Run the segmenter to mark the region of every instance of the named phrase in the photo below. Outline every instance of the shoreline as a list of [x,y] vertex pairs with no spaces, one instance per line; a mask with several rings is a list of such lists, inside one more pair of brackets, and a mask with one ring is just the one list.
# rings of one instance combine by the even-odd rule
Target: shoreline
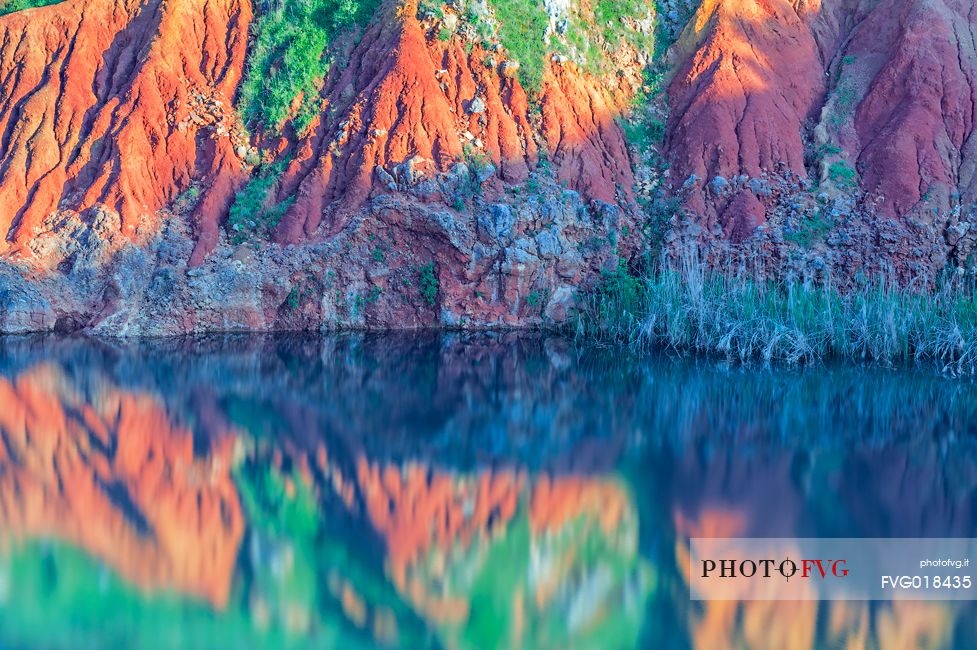
[[26,332],[0,332],[0,350],[6,343],[32,341],[80,342],[103,343],[110,346],[205,344],[215,342],[269,340],[278,341],[291,339],[301,341],[356,338],[361,340],[390,337],[399,340],[416,338],[418,343],[445,338],[474,343],[480,340],[497,339],[502,343],[539,339],[563,341],[573,346],[596,348],[615,348],[624,353],[644,359],[665,360],[672,362],[706,363],[712,366],[728,365],[739,370],[811,371],[824,370],[876,370],[884,372],[922,372],[953,380],[977,379],[977,372],[971,369],[959,370],[928,359],[890,360],[845,358],[836,355],[793,361],[775,357],[768,359],[757,356],[743,358],[706,349],[678,348],[662,344],[641,344],[617,338],[581,335],[568,327],[507,327],[494,328],[421,327],[413,328],[341,328],[325,330],[235,330],[195,332],[178,334],[115,336],[87,331],[59,332],[53,330]]

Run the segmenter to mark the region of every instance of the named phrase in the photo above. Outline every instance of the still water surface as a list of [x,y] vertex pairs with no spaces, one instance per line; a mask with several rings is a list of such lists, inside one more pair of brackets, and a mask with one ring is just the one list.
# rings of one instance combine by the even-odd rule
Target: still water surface
[[969,603],[690,603],[685,552],[689,536],[977,536],[977,393],[972,382],[927,373],[846,367],[800,370],[738,367],[711,362],[637,356],[545,335],[398,335],[311,337],[244,336],[125,343],[44,337],[0,339],[0,648],[630,648],[977,647],[977,609]]

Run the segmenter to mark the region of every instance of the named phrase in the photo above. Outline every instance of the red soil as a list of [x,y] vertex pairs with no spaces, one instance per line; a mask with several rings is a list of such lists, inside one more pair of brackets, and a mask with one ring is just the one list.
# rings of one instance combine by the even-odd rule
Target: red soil
[[785,0],[705,1],[686,29],[675,53],[679,62],[670,90],[672,117],[667,138],[676,186],[694,174],[698,179],[686,205],[709,221],[718,219],[728,236],[742,237],[764,222],[769,202],[748,188],[720,197],[706,188],[714,176],[785,177],[824,181],[825,171],[814,165],[818,146],[834,145],[854,171],[873,208],[871,214],[891,218],[918,217],[927,222],[943,222],[956,204],[966,207],[977,200],[977,149],[974,145],[974,116],[977,112],[977,17],[973,3],[962,0],[899,0],[864,9],[844,0],[828,0],[796,3]]
[[[0,230],[4,235],[3,248],[23,249],[44,227],[45,218],[58,209],[82,211],[101,204],[121,215],[121,230],[130,239],[153,234],[157,211],[171,203],[193,180],[224,186],[243,175],[229,134],[217,135],[225,116],[190,111],[197,94],[219,101],[230,111],[244,61],[251,10],[249,3],[234,0],[200,3],[190,1],[68,0],[53,6],[16,12],[0,18],[0,198]],[[212,198],[203,208],[211,216],[201,222],[200,238],[216,241],[215,218],[228,206]]]
[[446,42],[428,39],[416,17],[416,2],[409,1],[400,6],[388,3],[352,52],[350,63],[331,75],[324,91],[326,109],[335,115],[317,125],[310,136],[300,140],[281,192],[282,198],[296,192],[298,198],[278,228],[277,239],[294,244],[313,237],[326,217],[325,233],[335,233],[346,224],[344,217],[360,206],[374,188],[385,190],[376,168],[393,173],[396,166],[409,162],[418,174],[428,176],[449,170],[453,164],[474,158],[490,162],[497,168],[499,182],[514,183],[523,181],[540,156],[538,143],[542,141],[556,169],[557,179],[587,196],[610,203],[632,198],[632,166],[623,134],[614,119],[629,91],[611,93],[576,70],[552,64],[546,74],[541,99],[541,134],[530,118],[529,101],[516,76],[505,72],[504,58],[477,45],[468,50],[458,38]]
[[[107,314],[136,332],[155,331],[140,315],[157,307],[163,333],[212,327],[418,326],[436,324],[521,324],[565,319],[577,288],[637,251],[640,214],[633,200],[634,164],[617,118],[637,89],[641,70],[632,51],[614,80],[592,78],[572,63],[547,62],[536,112],[505,53],[453,37],[445,43],[418,21],[416,0],[384,2],[356,44],[348,43],[322,88],[320,115],[307,134],[258,132],[253,144],[238,122],[233,102],[246,60],[252,9],[247,1],[67,0],[54,6],[15,12],[0,21],[0,257],[24,255],[45,278],[26,277],[12,328],[52,327],[67,314],[84,327],[96,327]],[[883,247],[899,266],[933,272],[977,249],[977,138],[977,14],[968,0],[898,0],[877,4],[840,0],[705,0],[673,49],[665,146],[671,190],[681,195],[691,218],[718,239],[743,240],[765,224],[792,216],[776,212],[799,197],[814,211],[840,197],[852,200],[838,213],[869,229],[892,223],[901,229],[897,243]],[[247,289],[225,296],[220,272],[191,283],[185,268],[213,262],[233,195],[248,178],[252,144],[288,166],[276,190],[278,200],[295,199],[271,235],[278,244],[314,244],[301,250],[235,251],[235,262],[279,265]],[[102,309],[120,290],[108,276],[97,291],[65,279],[79,250],[103,250],[107,266],[128,240],[151,246],[165,219],[184,219],[170,211],[189,187],[203,190],[188,219],[191,242],[169,245],[165,282],[135,286],[133,299]],[[460,162],[493,167],[477,185],[481,214],[449,188]],[[527,175],[548,165],[539,210],[485,217],[489,203],[525,208]],[[436,302],[412,295],[402,277],[434,262],[440,286]],[[303,273],[316,288],[303,314],[279,315]],[[872,254],[850,247],[836,256],[852,275]],[[390,245],[381,265],[368,259],[377,237]],[[578,191],[584,201],[567,209],[559,184]],[[73,218],[71,228],[56,227],[58,210]],[[358,300],[372,300],[354,314],[347,307]],[[95,220],[93,207],[119,218]],[[624,209],[609,212],[592,198]],[[98,221],[88,232],[77,224]]]

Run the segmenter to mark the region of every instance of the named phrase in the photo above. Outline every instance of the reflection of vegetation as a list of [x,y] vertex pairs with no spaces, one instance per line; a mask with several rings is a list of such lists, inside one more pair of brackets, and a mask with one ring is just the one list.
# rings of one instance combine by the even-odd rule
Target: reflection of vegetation
[[237,472],[236,481],[245,511],[250,514],[250,522],[256,529],[266,531],[287,531],[292,539],[306,540],[314,537],[318,527],[318,513],[311,487],[296,474],[285,476],[269,467],[259,468],[249,464]]
[[[552,529],[534,530],[527,507],[522,507],[514,520],[507,524],[503,534],[498,531],[468,546],[432,550],[426,559],[411,569],[408,579],[418,606],[439,623],[439,629],[446,646],[463,648],[572,647],[634,648],[643,622],[645,599],[652,587],[652,573],[637,552],[637,522],[631,513],[612,529],[604,528],[595,513],[584,512]],[[571,509],[581,505],[575,502],[567,505]]]
[[333,530],[320,509],[314,488],[299,472],[278,470],[271,463],[248,461],[237,470],[236,480],[250,525],[248,536],[250,561],[248,570],[247,601],[252,620],[259,626],[284,628],[292,633],[322,642],[323,629],[329,630],[332,648],[343,644],[368,645],[376,643],[401,647],[421,647],[425,634],[424,629],[387,582],[379,563],[363,556],[362,548],[350,543],[348,531]]
[[[216,411],[243,431],[233,478],[248,523],[227,608],[221,610],[174,593],[139,591],[81,550],[40,540],[0,551],[0,647],[248,647],[364,647],[386,640],[399,647],[624,647],[687,648],[716,619],[688,600],[677,519],[701,524],[717,511],[789,534],[799,522],[819,535],[914,536],[924,533],[970,534],[974,501],[974,428],[977,412],[972,383],[864,366],[786,370],[622,354],[618,347],[574,346],[557,336],[400,334],[326,337],[214,337],[189,341],[119,342],[110,356],[89,341],[24,338],[6,342],[3,375],[14,376],[52,358],[70,368],[161,390],[172,410],[182,410],[187,395],[217,394]],[[350,438],[372,458],[388,453],[399,467],[425,456],[435,468],[452,467],[458,484],[476,484],[485,449],[527,470],[527,485],[504,518],[491,513],[473,535],[432,545],[398,579],[384,568],[383,540],[363,521],[356,497],[337,500],[330,485],[349,463],[342,443],[329,444],[329,464],[286,448]],[[882,631],[916,640],[942,638],[948,647],[974,647],[973,609],[901,609],[882,605],[857,616],[870,627],[858,638],[850,618],[836,628],[812,625],[807,647],[843,647],[836,639],[868,638],[870,647],[887,647]],[[563,491],[564,498],[539,499],[539,466],[556,458],[585,463],[603,438],[629,441],[623,462],[628,483],[607,480],[599,467],[579,485],[606,484],[624,506],[612,526],[601,516],[619,503],[600,492]],[[764,626],[745,627],[770,609],[739,607],[709,631],[752,641],[778,638]],[[523,453],[515,421],[525,426],[530,404],[536,426],[525,429],[534,453]],[[625,295],[635,279],[621,267],[612,280]],[[839,610],[821,608],[818,621],[834,620]],[[205,419],[186,416],[195,430]]]
[[239,556],[239,567],[228,608],[216,612],[205,603],[174,593],[143,593],[80,550],[61,543],[34,542],[12,551],[0,565],[0,647],[74,648],[83,647],[170,648],[354,648],[384,646],[420,648],[430,646],[426,628],[400,598],[385,577],[379,558],[368,558],[353,531],[342,531],[323,517],[312,487],[297,472],[278,471],[270,463],[247,461],[235,471],[235,479],[250,525]]
[[234,607],[217,615],[206,605],[171,593],[145,595],[83,552],[65,544],[34,541],[10,552],[3,573],[7,601],[0,606],[0,640],[4,647],[85,648],[171,648],[244,647],[261,648],[298,647],[283,637],[280,630],[255,631],[244,610]]

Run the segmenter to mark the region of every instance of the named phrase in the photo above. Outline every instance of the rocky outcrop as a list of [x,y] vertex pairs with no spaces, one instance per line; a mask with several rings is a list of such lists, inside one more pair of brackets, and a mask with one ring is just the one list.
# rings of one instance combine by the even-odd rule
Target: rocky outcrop
[[[83,328],[104,333],[161,334],[211,330],[446,325],[492,326],[563,320],[571,308],[576,287],[636,248],[631,162],[626,140],[615,118],[635,90],[640,68],[630,69],[612,91],[568,61],[548,63],[539,96],[531,102],[505,52],[453,37],[445,41],[418,19],[415,3],[384,2],[359,40],[345,42],[347,65],[333,67],[322,90],[321,113],[306,132],[258,130],[249,141],[231,104],[244,66],[251,8],[245,4],[162,3],[114,7],[110,2],[71,0],[55,9],[27,10],[0,19],[0,27],[12,35],[0,56],[8,81],[0,89],[0,129],[5,133],[0,188],[9,197],[0,218],[7,234],[7,262],[0,271],[0,290],[9,300],[0,314],[6,331]],[[265,240],[238,235],[224,220],[243,185],[274,163],[283,170],[271,180],[265,203],[282,206],[283,216]]]
[[[350,64],[332,76],[325,91],[327,105],[335,116],[319,125],[314,134],[297,145],[298,154],[282,183],[281,198],[296,194],[296,200],[278,229],[277,239],[295,244],[315,235],[326,217],[325,232],[338,232],[348,223],[344,218],[361,205],[372,190],[383,193],[397,187],[410,186],[437,173],[476,174],[473,183],[460,191],[482,191],[501,198],[507,185],[525,182],[539,160],[541,144],[557,168],[555,178],[589,198],[611,203],[631,195],[633,181],[628,150],[623,134],[612,118],[621,111],[610,93],[579,73],[554,66],[546,78],[540,101],[542,135],[531,122],[528,98],[515,73],[509,72],[504,58],[477,45],[471,47],[458,37],[446,42],[428,39],[420,22],[413,17],[417,7],[410,3],[387,9],[398,13],[377,18],[355,49]],[[433,187],[424,198],[454,204],[458,194]]]
[[713,0],[702,3],[675,47],[675,54],[682,59],[670,88],[671,118],[668,134],[668,151],[678,183],[690,182],[697,190],[687,199],[689,209],[706,217],[708,226],[718,219],[726,237],[746,237],[764,220],[764,212],[754,192],[748,188],[738,192],[714,192],[707,197],[707,183],[718,176],[728,179],[743,175],[759,178],[766,172],[791,172],[806,176],[803,127],[824,89],[818,49],[802,14],[788,0],[724,2]]

